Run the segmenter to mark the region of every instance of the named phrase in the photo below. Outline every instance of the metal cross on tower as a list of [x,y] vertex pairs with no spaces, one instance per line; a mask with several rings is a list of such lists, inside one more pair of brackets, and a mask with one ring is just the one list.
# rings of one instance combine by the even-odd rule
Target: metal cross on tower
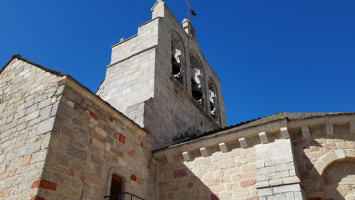
[[195,10],[191,9],[190,3],[189,0],[186,0],[186,3],[188,7],[188,11],[187,18],[188,20],[191,20],[192,15],[194,17],[196,17],[197,14],[196,14]]

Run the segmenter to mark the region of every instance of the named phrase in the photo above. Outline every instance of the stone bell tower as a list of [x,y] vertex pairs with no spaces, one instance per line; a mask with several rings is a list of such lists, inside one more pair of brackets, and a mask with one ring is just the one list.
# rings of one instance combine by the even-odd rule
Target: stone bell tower
[[225,108],[220,86],[220,80],[204,57],[196,39],[195,30],[189,20],[185,19],[181,26],[164,1],[158,0],[151,10],[153,19],[138,27],[138,34],[127,39],[123,39],[117,44],[112,47],[111,63],[107,67],[106,77],[97,93],[101,98],[107,102],[150,132],[158,143],[158,147],[167,145],[210,131],[226,126],[226,119]]

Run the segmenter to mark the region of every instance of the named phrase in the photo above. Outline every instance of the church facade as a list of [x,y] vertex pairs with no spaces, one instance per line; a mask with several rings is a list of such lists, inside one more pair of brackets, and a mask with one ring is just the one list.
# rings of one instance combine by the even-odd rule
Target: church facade
[[218,76],[205,59],[195,36],[195,30],[190,21],[185,19],[181,26],[163,0],[158,0],[151,10],[153,19],[138,27],[138,34],[113,46],[111,62],[107,67],[106,77],[95,94],[68,75],[34,63],[18,55],[14,55],[0,71],[0,199],[13,200],[25,199],[32,200],[124,200],[128,199],[153,200],[260,200],[283,199],[288,200],[355,199],[355,113],[282,113],[241,123],[227,128],[226,112]]

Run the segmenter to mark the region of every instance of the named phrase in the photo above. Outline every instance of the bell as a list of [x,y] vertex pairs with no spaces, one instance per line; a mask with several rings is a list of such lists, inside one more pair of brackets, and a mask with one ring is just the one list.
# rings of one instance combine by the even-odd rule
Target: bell
[[172,68],[173,74],[174,76],[179,74],[181,69],[179,65],[174,63],[173,62]]
[[210,107],[211,113],[214,113],[215,107],[214,103],[210,103]]
[[174,72],[172,72],[174,76],[178,75],[180,73],[181,69],[180,65],[173,56],[172,59],[172,71]]
[[203,95],[201,91],[198,87],[198,84],[194,81],[192,81],[192,95],[197,101],[201,99],[202,99]]

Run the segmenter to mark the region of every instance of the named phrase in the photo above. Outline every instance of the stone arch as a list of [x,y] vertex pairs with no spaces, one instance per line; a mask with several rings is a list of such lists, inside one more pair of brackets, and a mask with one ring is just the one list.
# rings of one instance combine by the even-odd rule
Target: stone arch
[[194,50],[190,50],[190,54],[189,56],[190,60],[191,76],[191,93],[194,99],[197,100],[200,105],[204,108],[205,108],[205,86],[204,69],[201,60],[198,55]]
[[111,184],[112,179],[112,175],[116,175],[120,177],[122,180],[123,181],[122,190],[125,192],[128,187],[130,183],[130,173],[127,169],[120,167],[113,167],[108,170],[106,180],[107,178],[106,185],[106,194],[104,194],[105,196],[110,194]]
[[[319,188],[316,190],[322,194],[323,194],[324,186],[326,181],[324,177],[326,170],[334,164],[341,163],[351,162],[355,164],[355,150],[353,149],[345,149],[347,150],[338,149],[338,150],[331,152],[329,152],[322,156],[314,163],[314,167],[310,174],[309,178],[313,183],[315,188]],[[349,196],[353,196],[355,191],[351,192],[353,193],[346,195]],[[354,187],[355,189],[355,184]]]
[[185,84],[186,55],[185,47],[183,43],[182,39],[179,34],[175,31],[173,31],[171,35],[171,57],[172,73],[171,73],[174,77],[180,84],[184,86]]
[[313,169],[311,174],[312,174],[316,173],[321,175],[326,167],[330,165],[332,163],[336,161],[347,158],[351,159],[355,159],[355,150],[351,149],[346,150],[338,149],[338,150],[331,152],[329,152],[319,158],[314,165],[314,169]]
[[355,189],[355,159],[347,158],[333,162],[328,166],[327,166],[323,172],[321,181],[322,195],[323,199],[335,199],[333,200],[339,199],[354,200]]
[[218,91],[215,83],[212,78],[213,77],[209,77],[208,86],[208,98],[210,106],[209,110],[210,112],[210,114],[217,123],[220,124],[220,113],[219,104]]

